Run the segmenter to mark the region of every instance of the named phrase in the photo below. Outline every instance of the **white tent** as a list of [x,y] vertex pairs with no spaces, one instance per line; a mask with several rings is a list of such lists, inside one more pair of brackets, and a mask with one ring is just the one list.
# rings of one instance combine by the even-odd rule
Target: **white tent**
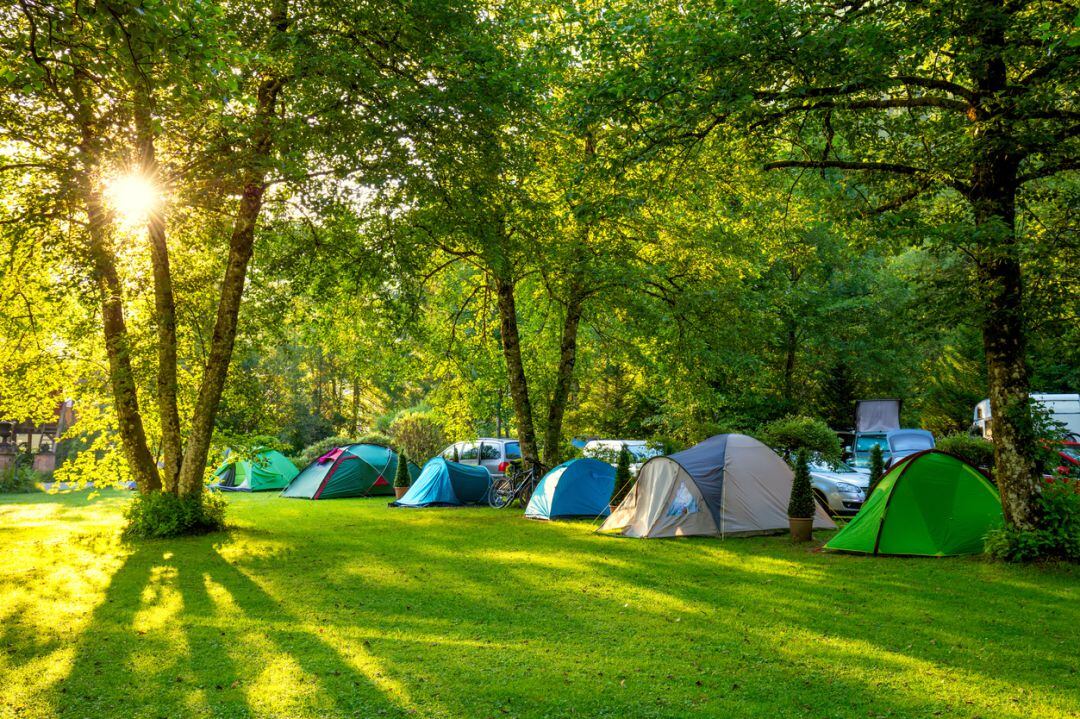
[[[793,482],[793,472],[778,455],[760,441],[744,435],[716,435],[682,452],[649,460],[642,468],[635,485],[598,531],[632,537],[713,536],[739,536],[779,533],[788,529],[787,507]],[[820,506],[816,506],[814,528],[832,529],[836,526]]]

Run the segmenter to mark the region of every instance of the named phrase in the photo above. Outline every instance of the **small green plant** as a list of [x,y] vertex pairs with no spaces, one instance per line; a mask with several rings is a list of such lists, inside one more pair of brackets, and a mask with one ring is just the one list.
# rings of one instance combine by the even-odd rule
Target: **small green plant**
[[409,461],[405,453],[399,453],[397,461],[397,465],[393,482],[393,486],[399,488],[408,488],[411,484],[411,477],[408,470]]
[[137,494],[125,510],[124,514],[127,524],[123,533],[125,538],[162,538],[204,534],[224,530],[227,501],[219,494],[209,493],[198,496],[182,497],[166,492],[152,492],[144,494]]
[[630,453],[624,445],[618,453],[616,465],[615,487],[612,499],[612,503],[617,503],[621,501],[629,490],[632,480],[630,469]]
[[985,553],[996,559],[1009,562],[1024,562],[1058,560],[1080,562],[1080,482],[1066,477],[1054,477],[1045,480],[1041,493],[1036,500],[1040,517],[1038,530],[1024,530],[1009,526],[991,531],[986,538]]
[[458,449],[457,445],[454,445],[453,449],[452,458],[452,462],[458,462],[460,461]]
[[0,472],[0,493],[20,493],[36,491],[36,485],[44,476],[34,471],[31,466],[21,463],[17,463]]
[[937,449],[962,459],[973,466],[981,468],[992,468],[994,460],[994,451],[993,444],[984,438],[964,433],[956,433],[945,436],[936,442]]
[[797,519],[813,518],[815,511],[815,503],[809,466],[809,453],[805,448],[799,450],[796,454],[795,470],[788,509],[788,516]]
[[871,448],[870,457],[870,472],[869,481],[866,493],[866,498],[868,499],[885,474],[884,459],[883,451],[880,444],[876,444]]

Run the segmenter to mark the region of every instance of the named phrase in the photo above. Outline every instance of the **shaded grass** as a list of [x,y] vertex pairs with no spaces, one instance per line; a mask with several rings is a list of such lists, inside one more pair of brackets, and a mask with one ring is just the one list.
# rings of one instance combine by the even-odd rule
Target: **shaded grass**
[[841,556],[790,545],[785,538],[634,541],[595,536],[589,523],[541,523],[523,520],[518,512],[481,509],[389,510],[384,499],[307,502],[264,495],[231,496],[233,529],[228,534],[127,546],[117,542],[123,495],[107,493],[92,501],[85,495],[4,497],[0,506],[0,716],[52,717],[371,717],[375,716],[534,717],[1076,717],[1080,709],[1080,571],[1067,567],[1012,567],[970,559],[926,560]]

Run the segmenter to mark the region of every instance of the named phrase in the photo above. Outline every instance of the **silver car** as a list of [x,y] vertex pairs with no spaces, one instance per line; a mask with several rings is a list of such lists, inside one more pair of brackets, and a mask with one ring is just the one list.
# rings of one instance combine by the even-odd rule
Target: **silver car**
[[834,466],[824,463],[812,463],[810,466],[811,480],[815,496],[820,504],[831,514],[854,514],[858,512],[865,500],[865,495],[869,482],[869,473],[859,471],[843,463]]
[[495,480],[502,477],[510,463],[521,459],[520,443],[515,439],[505,438],[481,438],[473,441],[458,442],[449,446],[440,453],[443,458],[453,461],[456,453],[457,461],[462,464],[484,466]]

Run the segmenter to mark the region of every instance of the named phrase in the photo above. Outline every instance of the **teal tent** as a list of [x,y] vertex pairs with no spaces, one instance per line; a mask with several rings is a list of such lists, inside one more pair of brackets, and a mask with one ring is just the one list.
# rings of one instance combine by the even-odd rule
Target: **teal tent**
[[299,473],[291,461],[277,450],[259,449],[252,458],[225,462],[215,472],[216,480],[210,487],[226,491],[258,491],[281,490]]
[[582,458],[564,462],[546,473],[532,495],[525,512],[526,517],[537,519],[554,519],[576,517],[594,517],[606,516],[610,513],[609,504],[615,486],[615,470],[610,464],[591,458]]
[[[398,456],[395,451],[387,447],[371,444],[355,444],[333,449],[304,468],[283,491],[281,496],[291,498],[324,499],[393,494],[392,482],[397,468]],[[415,478],[419,473],[419,467],[409,462],[409,476]]]
[[412,507],[445,506],[459,506],[486,502],[492,482],[490,474],[485,467],[461,464],[449,461],[441,457],[437,457],[430,460],[402,498],[394,502],[389,506]]

